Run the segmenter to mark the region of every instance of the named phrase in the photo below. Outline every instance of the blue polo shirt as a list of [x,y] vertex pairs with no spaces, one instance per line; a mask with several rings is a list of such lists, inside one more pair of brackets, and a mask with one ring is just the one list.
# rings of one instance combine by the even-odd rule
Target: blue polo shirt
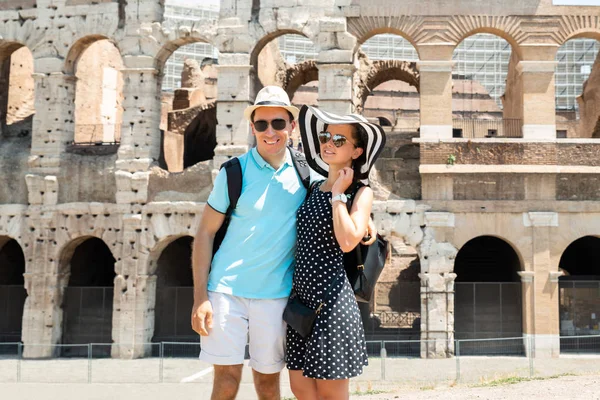
[[[213,257],[208,283],[208,290],[246,298],[263,299],[271,299],[287,297],[291,292],[297,235],[296,226],[296,212],[306,197],[306,191],[294,167],[289,150],[282,166],[277,171],[261,157],[257,150],[253,149],[239,157],[243,178],[241,195],[231,217],[231,221],[224,239],[219,249]],[[229,205],[226,170],[222,168],[215,180],[213,189],[208,199],[208,205],[224,215]]]

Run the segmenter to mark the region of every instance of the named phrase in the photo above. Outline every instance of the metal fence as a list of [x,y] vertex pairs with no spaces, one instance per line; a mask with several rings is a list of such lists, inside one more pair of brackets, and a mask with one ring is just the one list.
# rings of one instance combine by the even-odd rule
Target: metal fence
[[[22,319],[24,304],[27,294],[23,285],[0,285],[0,307],[2,318],[0,318],[0,342],[19,342],[21,339],[22,323]],[[2,354],[2,350],[0,347],[0,354]]]
[[482,119],[453,119],[453,137],[464,138],[491,138],[495,137],[514,138],[522,138],[522,133],[521,129],[523,120],[514,118],[503,118],[490,120]]
[[[456,282],[455,287],[455,338],[460,340],[467,339],[508,338],[519,337],[523,331],[522,326],[522,286],[520,282],[506,282],[502,283],[494,282],[480,282],[472,283]],[[486,354],[522,355],[525,351],[524,346],[507,348],[503,346],[497,349],[470,346],[466,343],[462,350],[463,354],[477,355]],[[509,349],[512,353],[500,353]]]
[[[394,386],[431,387],[438,384],[471,383],[516,377],[544,377],[562,374],[579,374],[596,373],[600,371],[600,354],[589,355],[562,354],[558,357],[534,357],[535,342],[533,337],[520,337],[510,338],[454,340],[451,344],[443,341],[396,340],[368,341],[369,365],[365,367],[362,375],[352,380],[356,382],[393,382]],[[127,354],[117,347],[126,345],[107,344],[51,345],[57,357],[49,359],[31,359],[22,357],[24,347],[22,343],[0,343],[0,383],[163,383],[210,383],[212,378],[211,366],[199,360],[200,343],[160,342],[141,345],[146,351],[146,357],[127,359],[110,358],[106,354],[114,353]],[[454,353],[442,358],[431,358],[421,357],[426,349],[453,349]],[[492,349],[499,355],[491,356],[472,356],[463,354],[463,348],[478,348],[482,351]],[[585,340],[588,344],[598,346],[600,342],[600,335],[583,337],[572,337],[567,340]],[[78,353],[80,357],[62,357],[63,353]],[[508,356],[504,354],[516,354],[524,347],[524,354]],[[65,352],[66,348],[77,349]]]

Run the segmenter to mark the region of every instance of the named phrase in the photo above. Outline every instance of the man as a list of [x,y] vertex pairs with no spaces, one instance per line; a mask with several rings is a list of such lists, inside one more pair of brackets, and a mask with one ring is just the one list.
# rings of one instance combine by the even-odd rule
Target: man
[[229,202],[226,171],[222,169],[216,178],[199,226],[193,245],[194,303],[192,314],[192,328],[201,335],[201,349],[200,359],[214,365],[213,400],[234,399],[238,392],[247,340],[255,386],[259,399],[280,399],[279,374],[284,365],[285,329],[282,314],[291,290],[296,241],[296,212],[306,197],[306,190],[293,165],[292,158],[286,146],[296,123],[299,110],[291,105],[287,94],[280,87],[268,86],[259,91],[254,105],[247,108],[244,115],[250,122],[257,146],[239,158],[243,179],[242,192],[219,250],[212,257],[213,239],[224,221]]
[[280,87],[267,86],[258,93],[255,104],[246,110],[245,115],[250,121],[257,146],[239,158],[243,179],[242,191],[223,242],[212,260],[213,237],[223,223],[229,202],[225,169],[220,170],[203,214],[193,247],[194,299],[192,326],[202,337],[201,360],[214,364],[214,381],[212,399],[235,399],[240,383],[246,343],[249,338],[250,359],[256,390],[260,399],[279,399],[279,373],[284,366],[285,325],[281,317],[291,289],[296,237],[296,211],[306,197],[306,190],[297,174],[286,146],[294,128],[299,110],[291,105],[288,96]]

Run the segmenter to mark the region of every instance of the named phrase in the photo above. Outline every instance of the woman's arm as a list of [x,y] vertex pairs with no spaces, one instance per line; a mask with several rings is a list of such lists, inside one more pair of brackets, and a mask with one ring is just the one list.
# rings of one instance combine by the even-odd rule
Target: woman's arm
[[373,192],[371,188],[366,186],[359,189],[353,200],[352,207],[349,214],[346,204],[341,201],[334,201],[332,205],[334,233],[337,240],[343,252],[350,252],[358,245],[366,234],[372,206],[373,198]]

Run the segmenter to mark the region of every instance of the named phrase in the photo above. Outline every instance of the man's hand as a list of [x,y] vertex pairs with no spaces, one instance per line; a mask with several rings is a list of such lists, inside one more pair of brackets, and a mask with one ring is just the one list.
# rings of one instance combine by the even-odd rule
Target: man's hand
[[361,243],[365,245],[369,245],[373,244],[376,240],[377,233],[377,229],[372,219],[373,218],[369,218],[367,230],[366,237],[370,238],[369,239],[365,241],[361,241]]
[[193,330],[202,336],[208,336],[209,332],[212,328],[213,320],[213,311],[212,306],[209,300],[205,300],[199,304],[194,303],[191,319],[192,325]]

